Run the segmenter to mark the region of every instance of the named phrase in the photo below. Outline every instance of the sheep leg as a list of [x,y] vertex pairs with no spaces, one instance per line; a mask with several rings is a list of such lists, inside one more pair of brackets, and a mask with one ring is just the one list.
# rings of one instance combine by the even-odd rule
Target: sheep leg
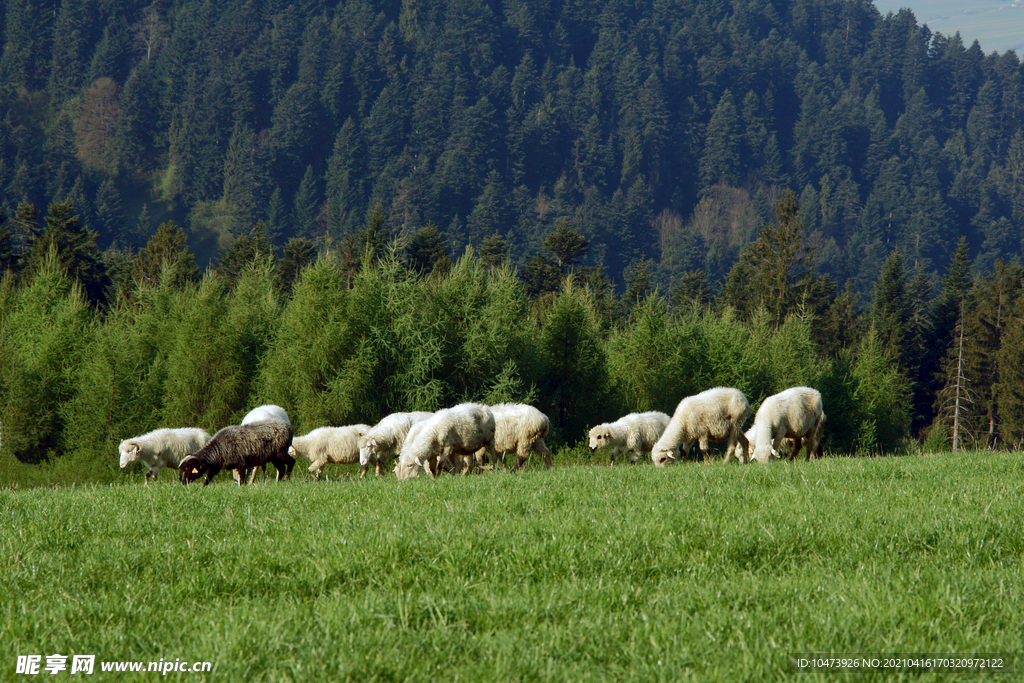
[[772,455],[777,455],[785,436],[786,432],[785,430],[780,429],[777,433],[773,441],[771,451],[772,449]]
[[613,450],[611,454],[611,459],[610,466],[614,466],[615,462],[615,457],[619,454],[620,450],[621,450],[619,446],[616,446]]
[[802,437],[797,436],[799,437],[795,437],[792,451],[790,452],[788,460],[791,462],[794,461],[796,456],[800,450],[803,444],[802,441]]
[[[746,464],[750,462],[750,456],[749,441],[743,431],[737,430],[737,438],[740,446],[742,444],[743,456],[739,463]],[[740,456],[737,453],[738,460]],[[738,445],[737,447],[736,446],[738,452]]]
[[709,446],[707,437],[702,437],[698,443],[698,448],[703,460],[703,463],[707,464],[709,460],[708,452]]
[[[800,451],[804,444],[804,438],[801,436],[796,437],[798,438],[793,439],[793,451],[790,452],[790,463],[797,459],[797,455]],[[810,451],[808,451],[808,458],[806,459],[810,460]]]
[[537,439],[532,446],[533,451],[540,455],[544,462],[547,469],[552,469],[553,467],[551,458],[551,454],[543,439]]

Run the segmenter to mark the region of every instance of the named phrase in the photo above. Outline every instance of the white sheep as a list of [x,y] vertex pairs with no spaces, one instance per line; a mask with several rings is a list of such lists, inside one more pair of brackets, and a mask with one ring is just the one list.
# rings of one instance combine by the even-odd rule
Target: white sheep
[[120,467],[124,468],[132,462],[141,459],[148,467],[146,474],[147,483],[151,475],[155,482],[159,471],[168,466],[176,469],[182,459],[206,446],[212,438],[206,431],[196,428],[187,428],[173,429],[165,428],[155,430],[134,438],[124,440],[119,444]]
[[756,439],[753,459],[763,464],[769,462],[773,453],[779,450],[783,439],[793,439],[793,447],[788,459],[793,460],[804,445],[807,450],[807,460],[811,459],[817,450],[823,431],[825,419],[820,391],[807,387],[793,387],[765,399],[755,417],[754,427]]
[[376,473],[380,477],[383,468],[387,466],[389,460],[398,454],[411,427],[416,423],[431,417],[434,413],[418,411],[395,413],[384,418],[359,439],[359,461],[362,469],[360,477],[365,476],[370,464],[374,464]]
[[[532,451],[537,453],[544,461],[546,468],[552,469],[551,454],[544,441],[549,429],[549,418],[543,413],[530,405],[505,403],[489,407],[495,419],[495,430],[494,445],[495,451],[501,455],[503,467],[505,463],[505,454],[513,452],[517,453],[517,461],[511,469],[515,471],[524,464]],[[482,449],[476,455],[479,462],[483,453]]]
[[607,446],[614,446],[611,455],[611,465],[613,466],[617,455],[622,452],[631,452],[631,462],[635,464],[639,459],[642,452],[649,452],[662,435],[670,421],[668,414],[656,411],[640,413],[631,413],[614,422],[601,424],[592,428],[589,433],[589,448],[591,452]]
[[250,411],[243,419],[241,425],[247,425],[258,421],[275,420],[282,421],[290,427],[291,425],[289,418],[285,410],[279,406],[271,404],[259,406]]
[[[772,450],[772,458],[780,458],[784,456],[788,457],[789,454],[793,452],[795,443],[793,438],[784,438],[778,450]],[[753,454],[756,450],[756,426],[753,426],[744,433],[748,440],[750,453]]]
[[307,471],[319,480],[326,464],[352,464],[359,461],[359,439],[372,428],[364,423],[340,427],[320,427],[303,436],[293,438],[287,453],[293,457],[301,457],[312,462]]
[[450,465],[451,456],[461,456],[467,460],[466,474],[472,469],[474,453],[482,449],[487,451],[492,463],[497,461],[494,444],[495,436],[495,417],[487,406],[474,403],[465,403],[438,412],[428,419],[414,425],[402,448],[395,472],[399,479],[407,479],[417,476],[420,470],[424,470],[432,476],[436,476],[440,468]]
[[[741,463],[747,463],[749,456],[749,443],[741,428],[750,413],[749,401],[739,389],[717,387],[683,399],[678,405],[667,428],[652,450],[652,459],[656,465],[662,467],[678,459],[681,453],[688,455],[691,446],[696,441],[706,463],[708,459],[708,441],[728,441],[725,459],[726,463],[735,452]],[[738,452],[737,440],[743,449],[742,457]]]

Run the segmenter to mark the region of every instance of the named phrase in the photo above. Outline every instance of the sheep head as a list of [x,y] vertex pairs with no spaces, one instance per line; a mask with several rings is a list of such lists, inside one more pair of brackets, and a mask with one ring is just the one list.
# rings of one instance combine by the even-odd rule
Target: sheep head
[[129,464],[137,459],[140,448],[140,442],[133,440],[122,442],[120,449],[120,467],[124,468]]
[[189,484],[195,481],[204,475],[208,467],[195,456],[189,455],[179,463],[179,479],[182,484]]
[[677,449],[660,448],[653,451],[652,454],[652,459],[655,465],[659,467],[664,467],[676,461],[677,459]]
[[590,430],[589,437],[589,450],[593,452],[604,446],[608,445],[611,441],[612,436],[610,430],[607,425],[600,425]]
[[359,447],[359,457],[360,465],[365,468],[369,465],[371,456],[376,456],[379,451],[379,447],[377,441],[374,439],[368,439]]

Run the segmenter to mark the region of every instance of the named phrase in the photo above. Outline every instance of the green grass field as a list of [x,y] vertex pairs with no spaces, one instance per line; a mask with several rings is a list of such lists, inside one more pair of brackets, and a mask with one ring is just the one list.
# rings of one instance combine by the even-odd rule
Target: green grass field
[[[0,494],[0,680],[33,680],[14,673],[17,655],[93,654],[100,660],[213,661],[211,673],[129,674],[94,673],[101,680],[605,681],[872,680],[1021,680],[1024,660],[1011,675],[900,673],[796,674],[790,653],[937,654],[1018,653],[1024,641],[1024,522],[1024,457],[988,453],[891,458],[841,458],[757,466],[683,464],[660,471],[652,466],[585,466],[398,482],[393,478],[360,481],[337,469],[333,481],[267,482],[241,488],[222,480],[207,488],[161,483],[10,490]],[[46,680],[78,679],[66,672]]]

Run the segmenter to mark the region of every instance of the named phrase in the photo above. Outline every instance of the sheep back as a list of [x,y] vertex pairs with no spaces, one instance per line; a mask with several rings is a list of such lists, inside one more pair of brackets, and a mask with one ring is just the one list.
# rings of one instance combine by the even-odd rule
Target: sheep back
[[286,412],[282,407],[271,404],[267,404],[256,407],[252,410],[242,419],[241,424],[245,425],[257,422],[272,420],[278,420],[283,422],[289,426],[291,426],[290,420]]
[[[513,452],[517,453],[517,461],[512,470],[516,470],[523,465],[528,458],[531,451],[538,453],[548,469],[552,468],[550,452],[544,442],[549,430],[549,419],[543,412],[531,406],[524,404],[503,403],[489,407],[495,420],[494,450],[501,455],[504,463],[504,454]],[[478,451],[477,456],[481,456],[483,451]]]
[[807,387],[793,387],[765,399],[755,416],[754,426],[756,441],[753,459],[761,463],[768,463],[774,451],[778,451],[783,440],[789,438],[794,440],[794,446],[788,459],[793,460],[802,446],[806,445],[808,461],[813,456],[822,436],[825,419],[820,391]]
[[495,430],[495,417],[487,406],[474,403],[464,403],[438,412],[422,423],[423,427],[413,441],[403,446],[400,462],[408,469],[413,461],[432,475],[436,475],[438,464],[447,461],[451,455],[472,456],[483,447],[488,453],[494,463],[497,459],[494,448]]
[[[678,459],[680,451],[687,453],[695,440],[707,461],[708,441],[728,441],[726,460],[735,451],[738,440],[748,452],[747,440],[742,431],[742,426],[750,413],[749,401],[739,389],[718,387],[681,399],[668,426],[652,450],[652,460],[660,467]],[[741,457],[741,462],[745,462],[747,458]]]

